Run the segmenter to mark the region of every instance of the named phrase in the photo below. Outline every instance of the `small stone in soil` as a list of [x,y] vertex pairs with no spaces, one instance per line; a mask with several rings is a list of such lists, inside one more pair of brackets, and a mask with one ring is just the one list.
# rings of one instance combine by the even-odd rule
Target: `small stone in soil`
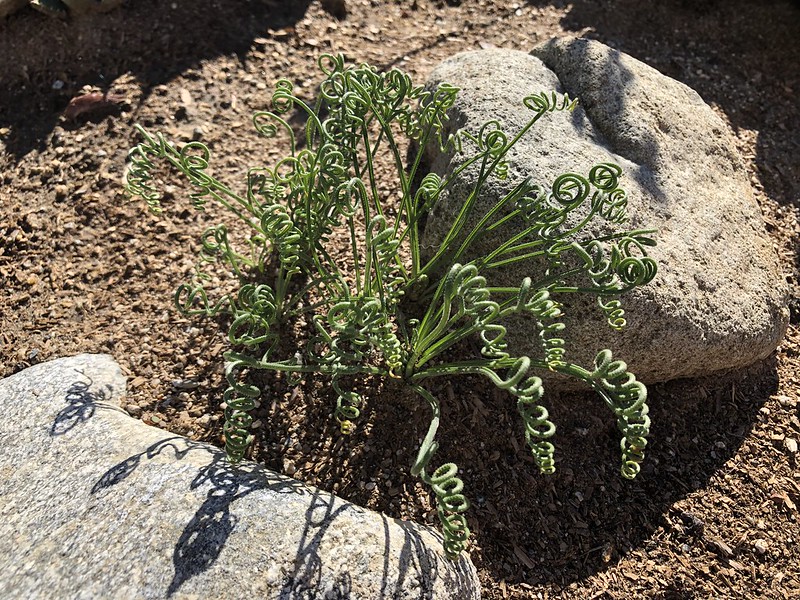
[[753,544],[754,550],[760,555],[765,555],[768,549],[768,544],[766,540],[762,539],[757,539]]

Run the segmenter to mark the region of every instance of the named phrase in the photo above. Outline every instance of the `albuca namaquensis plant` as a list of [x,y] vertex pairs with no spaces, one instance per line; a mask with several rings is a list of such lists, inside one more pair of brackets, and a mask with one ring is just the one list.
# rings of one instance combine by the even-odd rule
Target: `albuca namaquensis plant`
[[[274,166],[250,169],[244,193],[237,193],[208,174],[209,149],[195,141],[179,148],[138,126],[144,141],[130,151],[128,190],[146,201],[153,213],[162,211],[152,175],[153,160],[165,159],[193,184],[192,201],[199,210],[212,198],[239,218],[236,231],[246,230],[246,243],[237,247],[225,224],[204,232],[198,276],[178,288],[174,300],[185,315],[229,315],[231,350],[226,353],[225,436],[230,460],[241,461],[252,439],[250,414],[262,392],[246,379],[255,369],[327,376],[337,397],[334,413],[344,435],[354,430],[364,399],[347,385],[355,375],[369,375],[401,379],[430,406],[431,420],[410,472],[432,487],[444,533],[446,553],[454,557],[464,549],[469,533],[464,513],[469,505],[455,463],[433,466],[440,415],[439,400],[425,386],[430,378],[463,374],[482,375],[516,399],[526,439],[541,473],[554,473],[553,425],[542,402],[543,384],[534,371],[544,368],[580,379],[592,387],[612,410],[621,433],[622,475],[633,479],[643,458],[649,426],[645,387],[604,349],[589,369],[569,362],[562,337],[561,307],[553,295],[565,293],[593,293],[612,328],[626,324],[617,296],[654,278],[656,266],[644,250],[653,244],[649,230],[626,231],[593,238],[584,227],[596,217],[618,225],[626,223],[626,194],[619,186],[620,168],[612,164],[598,164],[585,176],[567,173],[548,185],[526,179],[518,183],[467,232],[465,222],[488,177],[507,177],[506,155],[516,142],[546,113],[573,110],[575,101],[551,93],[532,94],[523,100],[532,115],[526,126],[511,138],[494,119],[475,132],[444,133],[444,125],[458,90],[446,83],[433,90],[413,85],[408,75],[396,68],[381,74],[369,65],[347,66],[342,56],[324,55],[318,63],[324,75],[314,107],[295,95],[288,79],[278,80],[269,110],[254,114],[256,131],[269,139],[285,131],[290,141],[289,154]],[[421,226],[427,212],[458,175],[471,166],[479,169],[473,185],[439,250],[424,258],[420,244]],[[540,330],[542,353],[539,357],[511,356],[505,341],[505,319],[519,313],[532,315]],[[464,156],[460,166],[444,180],[431,172],[422,176],[424,150],[430,143]],[[303,318],[313,329],[303,349],[292,356],[279,355],[278,334],[287,323]],[[205,291],[206,267],[215,264],[234,271],[240,288],[212,302]],[[484,276],[488,271],[524,260],[539,265],[515,287],[491,287]],[[467,259],[475,237],[513,224],[518,228],[488,255]],[[381,156],[394,166],[400,200],[390,208],[374,169]],[[454,359],[448,351],[469,337],[481,341],[480,355],[468,360]],[[299,109],[308,119],[298,142],[286,118]],[[345,260],[331,246],[334,233],[350,242]],[[404,162],[402,138],[418,149]]]

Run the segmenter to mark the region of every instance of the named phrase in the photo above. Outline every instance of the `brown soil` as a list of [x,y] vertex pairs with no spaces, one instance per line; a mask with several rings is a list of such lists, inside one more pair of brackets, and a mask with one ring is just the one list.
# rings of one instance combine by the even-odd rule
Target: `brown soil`
[[[279,76],[290,78],[309,99],[318,79],[315,61],[322,52],[342,52],[352,60],[382,67],[401,66],[420,82],[441,59],[461,50],[492,46],[528,50],[538,42],[567,33],[598,39],[638,58],[696,89],[732,127],[775,247],[792,286],[792,326],[775,356],[743,373],[651,386],[653,437],[644,471],[634,483],[619,477],[615,426],[594,397],[552,398],[559,471],[551,478],[537,476],[526,452],[514,404],[476,379],[456,379],[437,390],[444,402],[441,456],[459,462],[473,506],[468,515],[474,534],[470,550],[489,598],[800,598],[800,472],[798,468],[800,348],[798,257],[800,190],[800,7],[789,2],[740,0],[667,0],[657,3],[628,0],[409,2],[346,0],[347,15],[334,16],[318,2],[131,0],[114,12],[61,23],[24,8],[0,26],[0,377],[35,363],[81,352],[111,353],[130,376],[127,411],[147,422],[196,439],[220,443],[221,355],[228,345],[216,322],[185,320],[172,307],[172,291],[193,269],[198,233],[222,216],[213,206],[205,213],[193,212],[178,180],[168,181],[165,216],[153,217],[121,190],[126,153],[136,140],[132,125],[139,122],[180,142],[199,137],[212,149],[216,176],[236,186],[248,166],[272,161],[284,148],[253,135],[248,115],[268,106],[270,88]],[[429,496],[407,472],[427,417],[425,408],[396,398],[391,390],[375,391],[355,435],[342,439],[330,417],[333,400],[324,381],[307,381],[293,389],[278,377],[264,395],[254,459],[392,516],[434,523]],[[117,95],[84,100],[67,108],[72,98],[93,90]]]

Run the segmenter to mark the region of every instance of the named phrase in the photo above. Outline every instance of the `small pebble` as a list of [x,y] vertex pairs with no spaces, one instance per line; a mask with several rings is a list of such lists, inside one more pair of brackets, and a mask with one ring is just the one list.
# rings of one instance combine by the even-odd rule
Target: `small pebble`
[[766,540],[762,539],[757,539],[753,544],[754,550],[760,555],[765,555],[768,549],[768,544]]
[[172,380],[172,386],[177,389],[182,390],[187,390],[196,389],[199,385],[198,381],[188,379],[184,380]]
[[376,486],[375,482],[369,482],[365,484],[364,488],[369,491],[375,490]]
[[141,407],[135,404],[129,404],[126,406],[126,410],[130,416],[137,418],[141,416],[143,411]]
[[798,441],[793,438],[785,438],[784,443],[786,448],[790,453],[794,454],[798,452]]

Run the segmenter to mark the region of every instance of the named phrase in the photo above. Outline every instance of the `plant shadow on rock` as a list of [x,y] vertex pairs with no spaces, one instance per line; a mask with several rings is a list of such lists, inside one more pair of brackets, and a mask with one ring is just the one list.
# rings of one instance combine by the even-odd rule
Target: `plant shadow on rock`
[[[311,0],[287,2],[202,0],[170,3],[153,0],[136,0],[107,13],[86,15],[64,22],[30,10],[23,10],[0,22],[0,83],[0,127],[7,127],[12,131],[4,141],[8,153],[19,158],[35,148],[41,148],[44,140],[58,123],[61,113],[73,96],[86,84],[98,85],[105,91],[121,75],[132,74],[142,86],[145,98],[156,85],[165,83],[205,60],[228,54],[236,54],[243,62],[255,38],[264,34],[269,29],[289,28],[304,16]],[[55,73],[65,86],[59,90],[52,89]],[[130,31],[133,23],[138,31]]]
[[[213,566],[222,552],[230,535],[234,533],[239,519],[233,505],[239,500],[256,491],[267,490],[274,493],[310,495],[304,526],[295,558],[287,563],[293,565],[293,571],[284,576],[284,590],[292,590],[297,583],[304,588],[314,588],[324,574],[323,563],[318,551],[328,529],[340,514],[353,509],[351,505],[337,501],[328,494],[308,487],[293,479],[273,473],[255,464],[233,465],[228,462],[222,451],[178,436],[166,438],[131,456],[109,469],[94,485],[91,491],[93,495],[123,483],[144,461],[153,459],[165,452],[171,452],[176,460],[181,460],[193,451],[211,455],[211,461],[199,469],[189,486],[190,490],[206,489],[206,498],[186,525],[177,542],[173,553],[174,575],[166,591],[167,597],[176,594],[185,582]],[[426,573],[435,580],[438,560],[420,540],[418,534],[409,525],[399,524],[405,533],[401,553],[398,582]],[[352,587],[349,574],[342,574],[332,590],[344,597],[349,597]],[[387,585],[388,564],[384,564],[383,585]],[[389,544],[387,517],[382,517],[386,526],[387,556]],[[412,575],[411,570],[420,571]]]
[[70,386],[65,397],[67,404],[58,414],[50,429],[50,435],[54,437],[63,435],[93,417],[98,408],[116,410],[120,410],[108,403],[109,398],[113,395],[113,391],[109,386],[108,393],[104,390],[93,390],[91,380],[87,382],[77,381]]

